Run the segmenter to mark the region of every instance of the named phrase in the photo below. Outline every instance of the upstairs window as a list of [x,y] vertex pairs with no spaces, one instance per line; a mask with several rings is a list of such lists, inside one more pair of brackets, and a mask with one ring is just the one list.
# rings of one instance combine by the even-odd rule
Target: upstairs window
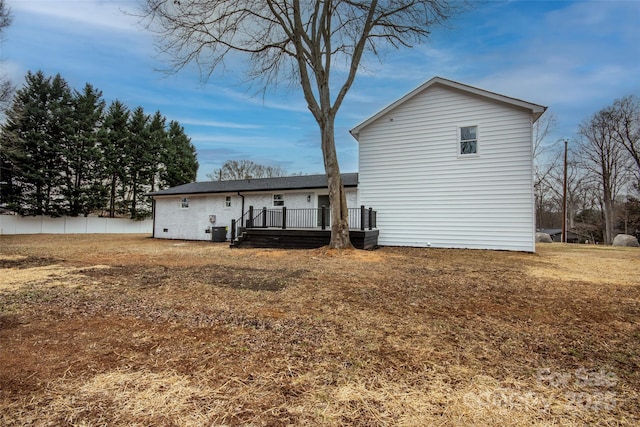
[[274,194],[273,197],[273,206],[275,207],[279,207],[284,206],[284,195],[282,194]]
[[189,198],[182,198],[181,201],[181,208],[184,209],[188,209],[189,207]]
[[225,207],[231,207],[231,196],[226,196],[225,201]]
[[459,154],[462,155],[478,154],[478,137],[477,126],[467,126],[465,127],[460,127],[459,136],[460,139],[459,144]]

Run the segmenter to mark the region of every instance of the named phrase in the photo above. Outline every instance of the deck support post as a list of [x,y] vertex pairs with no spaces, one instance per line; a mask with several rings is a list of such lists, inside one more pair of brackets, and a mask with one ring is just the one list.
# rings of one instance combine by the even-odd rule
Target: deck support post
[[287,211],[286,207],[283,206],[282,209],[282,229],[286,229],[287,217]]
[[371,230],[372,230],[373,226],[373,210],[371,206],[368,210],[368,218],[369,220],[368,225],[368,229]]
[[365,211],[365,206],[363,205],[361,205],[360,210],[360,231],[365,230],[365,218],[366,220]]
[[321,208],[321,230],[326,230],[326,206],[323,205]]
[[262,228],[266,228],[267,226],[267,208],[265,207],[263,207],[262,212]]
[[253,206],[249,206],[249,216],[247,220],[247,228],[253,228],[254,212]]
[[237,220],[233,219],[231,221],[231,242],[233,242],[235,241],[236,233],[236,221]]

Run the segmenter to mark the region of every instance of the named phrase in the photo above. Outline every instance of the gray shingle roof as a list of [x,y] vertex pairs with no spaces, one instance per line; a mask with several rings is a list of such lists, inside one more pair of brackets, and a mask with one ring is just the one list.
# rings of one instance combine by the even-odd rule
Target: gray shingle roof
[[[146,194],[152,196],[182,195],[193,194],[226,193],[257,191],[286,190],[327,188],[327,179],[325,174],[319,175],[289,176],[287,177],[251,179],[226,181],[194,182],[154,192]],[[358,173],[346,173],[341,175],[344,187],[357,187],[358,181]]]

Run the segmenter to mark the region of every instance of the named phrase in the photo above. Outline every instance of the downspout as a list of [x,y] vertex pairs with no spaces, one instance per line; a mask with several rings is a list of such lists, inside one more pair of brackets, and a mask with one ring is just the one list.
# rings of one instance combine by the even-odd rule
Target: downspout
[[152,238],[155,238],[155,234],[156,218],[156,199],[154,198],[152,198]]
[[243,196],[238,190],[237,195],[240,196],[242,198],[241,209],[241,227],[244,227],[244,216],[245,200],[245,196]]

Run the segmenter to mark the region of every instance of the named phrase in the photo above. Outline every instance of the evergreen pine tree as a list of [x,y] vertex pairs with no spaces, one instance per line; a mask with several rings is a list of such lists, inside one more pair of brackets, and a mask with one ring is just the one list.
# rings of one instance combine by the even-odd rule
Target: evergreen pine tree
[[106,184],[108,193],[108,198],[107,207],[109,212],[108,216],[112,218],[125,213],[123,196],[126,185],[126,175],[125,150],[129,140],[129,130],[128,125],[130,113],[126,106],[118,100],[114,100],[110,105],[105,116],[103,125],[99,133],[99,139],[102,155],[102,166],[101,170],[103,179]]
[[102,92],[87,83],[81,92],[75,92],[73,102],[73,120],[72,133],[63,149],[65,180],[63,193],[67,203],[67,210],[66,214],[72,216],[87,215],[97,209],[104,207],[106,195],[105,188],[100,178],[100,166],[102,162],[102,154],[99,149],[98,142],[98,133],[102,123],[105,103],[102,99]]
[[151,212],[151,203],[144,193],[196,180],[198,166],[195,149],[179,122],[172,121],[167,130],[166,119],[159,111],[150,118],[140,106],[132,112],[118,100],[112,102],[106,112],[102,93],[87,82],[82,91],[73,91],[59,74],[52,78],[39,71],[27,74],[25,85],[17,91],[10,109],[6,112],[7,120],[0,130],[0,207],[25,215],[75,216],[86,215],[97,210],[107,208],[109,217],[127,215],[135,219],[146,218]]
[[150,140],[148,123],[150,117],[144,113],[144,110],[140,105],[133,110],[130,117],[128,126],[129,132],[129,141],[125,148],[125,161],[129,183],[128,199],[130,217],[133,219],[143,218],[150,213],[150,205],[147,210],[143,198],[145,190],[145,185],[149,184],[150,171],[153,163],[153,156],[150,152]]
[[164,161],[165,156],[164,153],[168,144],[168,136],[165,126],[166,120],[158,110],[153,116],[148,124],[149,144],[148,148],[150,156],[149,157],[150,164],[147,178],[150,186],[150,191],[154,191],[162,185],[160,181],[162,172],[165,168]]
[[44,76],[42,70],[35,73],[29,72],[25,78],[25,85],[16,92],[10,107],[6,113],[6,121],[1,130],[1,150],[3,178],[3,203],[9,208],[22,215],[41,215],[49,213],[47,195],[49,187],[48,180],[52,161],[49,147],[50,113],[51,79]]
[[45,168],[43,170],[46,197],[45,201],[46,205],[45,214],[53,216],[61,216],[69,213],[69,202],[66,198],[65,189],[66,179],[64,170],[67,161],[65,157],[67,147],[73,144],[74,119],[73,95],[69,84],[58,74],[51,79],[47,113],[48,117],[45,133],[46,143],[43,148]]
[[175,186],[195,181],[196,179],[199,166],[196,155],[196,150],[189,137],[185,134],[184,129],[177,121],[171,121],[169,125],[167,146],[164,152],[164,170],[162,176],[162,183],[167,187]]

